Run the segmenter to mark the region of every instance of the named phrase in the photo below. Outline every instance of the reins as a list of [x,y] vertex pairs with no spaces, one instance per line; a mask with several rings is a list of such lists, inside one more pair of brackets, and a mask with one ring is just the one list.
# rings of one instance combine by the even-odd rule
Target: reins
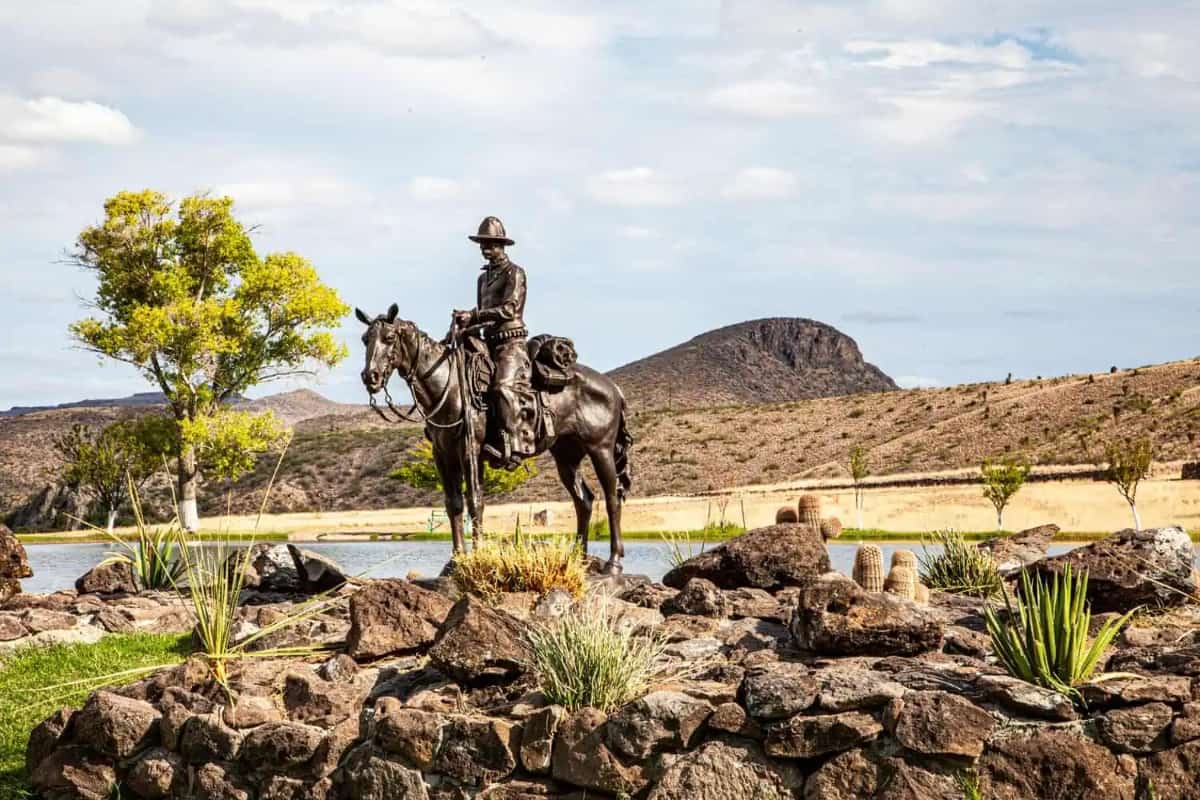
[[[452,429],[464,423],[465,412],[454,423],[446,424],[436,422],[432,418],[440,412],[448,399],[452,380],[448,378],[440,397],[431,410],[427,411],[421,407],[415,385],[428,378],[449,358],[456,356],[462,358],[460,348],[452,345],[445,348],[442,353],[428,369],[418,376],[415,372],[419,363],[424,336],[418,332],[417,347],[408,374],[402,376],[412,393],[413,405],[406,413],[395,405],[388,389],[388,382],[386,378],[382,386],[386,406],[395,415],[396,419],[389,418],[383,409],[379,407],[374,394],[369,395],[369,406],[385,421],[397,424],[405,422],[422,422],[435,428]],[[459,389],[465,392],[465,386]]]

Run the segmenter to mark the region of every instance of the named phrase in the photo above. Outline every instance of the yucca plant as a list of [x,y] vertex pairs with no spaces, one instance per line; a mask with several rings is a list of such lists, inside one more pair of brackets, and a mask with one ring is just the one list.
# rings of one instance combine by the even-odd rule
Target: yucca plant
[[147,526],[137,488],[131,476],[126,474],[127,489],[134,517],[137,538],[131,543],[122,537],[94,526],[95,531],[102,531],[117,546],[117,550],[109,551],[101,565],[113,563],[129,563],[141,589],[146,590],[174,589],[177,579],[181,576],[183,569],[180,559],[177,532],[173,525],[151,529]]
[[619,626],[604,602],[587,607],[575,609],[552,626],[532,628],[528,636],[542,690],[551,702],[573,710],[590,706],[609,712],[645,694],[651,683],[663,673],[663,654],[667,641],[662,635],[641,635]]
[[[961,534],[952,530],[934,532],[922,540],[922,554],[919,560],[920,582],[932,590],[987,598],[999,595],[1003,588],[1003,580],[991,555],[964,541]],[[931,552],[927,546],[928,542],[940,546],[942,550]]]
[[687,531],[676,532],[667,530],[660,535],[661,540],[667,545],[665,556],[672,568],[678,567],[705,550],[707,543],[707,535],[702,538],[698,553],[695,547],[691,533]]
[[1088,635],[1091,619],[1090,607],[1086,600],[1089,577],[1086,572],[1075,572],[1067,564],[1061,574],[1055,574],[1047,581],[1031,579],[1027,571],[1021,573],[1021,599],[1014,601],[1004,592],[1007,619],[1002,620],[996,610],[989,605],[984,608],[985,620],[995,653],[1009,674],[1027,682],[1055,690],[1078,699],[1077,686],[1090,679],[1105,651],[1136,609],[1105,623],[1089,644]]

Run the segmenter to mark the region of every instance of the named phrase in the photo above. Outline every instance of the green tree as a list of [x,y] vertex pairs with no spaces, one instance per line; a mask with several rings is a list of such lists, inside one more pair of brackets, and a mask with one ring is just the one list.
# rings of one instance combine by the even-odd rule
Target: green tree
[[862,514],[865,504],[865,499],[862,481],[869,475],[870,466],[866,451],[861,445],[855,445],[851,450],[849,456],[849,465],[852,479],[854,484],[855,500],[858,528],[863,530],[863,518]]
[[111,535],[119,510],[129,498],[129,486],[139,489],[153,472],[162,465],[162,459],[169,449],[169,435],[164,423],[170,422],[157,414],[115,423],[97,431],[79,423],[54,438],[52,445],[63,461],[62,479],[66,485],[74,489],[81,489],[93,495],[106,516],[106,529]]
[[222,408],[217,413],[182,422],[181,438],[195,449],[200,468],[208,475],[222,480],[233,481],[252,470],[258,457],[262,454],[278,448],[290,437],[289,431],[271,411],[259,414]]
[[[410,451],[410,459],[390,474],[390,477],[418,489],[442,491],[443,486],[433,458],[432,445],[428,440],[423,439]],[[482,488],[487,495],[510,493],[537,474],[537,469],[531,458],[522,463],[524,468],[511,471],[493,468],[485,463],[483,467],[484,474]]]
[[98,285],[92,306],[97,314],[71,324],[70,333],[85,348],[135,367],[162,392],[176,427],[174,440],[180,521],[187,530],[197,529],[196,496],[198,469],[195,428],[251,386],[273,379],[311,373],[319,366],[333,366],[349,353],[329,332],[348,311],[334,290],[324,285],[309,262],[295,253],[273,253],[260,258],[252,245],[248,230],[233,217],[233,199],[194,195],[175,203],[156,191],[121,192],[105,202],[103,221],[80,232],[72,260],[95,275]]
[[998,529],[1003,529],[1003,513],[1011,498],[1021,489],[1028,477],[1031,470],[1030,464],[1012,458],[1007,458],[997,463],[986,459],[981,466],[981,476],[984,486],[983,495],[995,506]]
[[1106,465],[1104,469],[1105,479],[1114,485],[1130,507],[1133,517],[1135,530],[1141,530],[1140,518],[1136,505],[1136,495],[1140,482],[1148,475],[1153,455],[1152,444],[1149,438],[1115,440],[1108,443],[1105,448]]

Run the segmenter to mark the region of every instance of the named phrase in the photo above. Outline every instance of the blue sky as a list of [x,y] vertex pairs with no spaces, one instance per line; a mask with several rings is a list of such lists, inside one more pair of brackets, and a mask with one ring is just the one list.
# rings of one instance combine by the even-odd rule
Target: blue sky
[[[99,219],[104,198],[123,188],[156,188],[177,197],[201,189],[232,195],[244,220],[259,225],[259,251],[294,250],[308,257],[348,303],[376,313],[395,300],[405,315],[440,336],[452,307],[470,305],[479,255],[464,238],[485,214],[501,215],[518,244],[510,253],[530,274],[530,328],[573,336],[584,361],[606,370],[721,325],[764,316],[804,316],[831,323],[855,338],[868,359],[908,386],[1124,368],[1200,354],[1200,3],[1115,3],[1105,0],[980,4],[914,0],[818,4],[767,0],[632,2],[405,2],[398,0],[225,0],[78,2],[0,5],[0,312],[6,323],[0,350],[0,408],[143,391],[147,385],[129,369],[71,349],[65,331],[93,286],[61,257],[81,228]],[[349,316],[342,334],[353,356],[311,386],[338,400],[361,401],[359,325]]]

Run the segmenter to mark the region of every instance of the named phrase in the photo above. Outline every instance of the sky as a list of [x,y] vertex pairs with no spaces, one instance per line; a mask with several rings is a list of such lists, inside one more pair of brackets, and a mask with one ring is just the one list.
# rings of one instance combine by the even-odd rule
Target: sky
[[[199,191],[231,195],[261,254],[290,250],[305,255],[348,304],[379,314],[391,303],[436,337],[446,332],[451,308],[471,306],[480,256],[466,237],[486,214],[499,215],[517,243],[509,254],[528,271],[528,327],[572,337],[584,362],[608,370],[722,325],[769,316],[808,316],[852,335],[867,359],[908,387],[1097,371],[1200,356],[1200,2],[853,0],[827,4],[762,0],[408,2],[404,0],[45,0],[0,7],[0,408],[125,394],[151,388],[134,370],[73,348],[66,331],[95,289],[91,277],[64,260],[81,228],[101,220],[104,199],[123,189],[155,188],[177,198]],[[360,325],[349,314],[339,335],[352,355],[313,382],[259,386],[255,395],[306,385],[340,401],[362,402]]]

